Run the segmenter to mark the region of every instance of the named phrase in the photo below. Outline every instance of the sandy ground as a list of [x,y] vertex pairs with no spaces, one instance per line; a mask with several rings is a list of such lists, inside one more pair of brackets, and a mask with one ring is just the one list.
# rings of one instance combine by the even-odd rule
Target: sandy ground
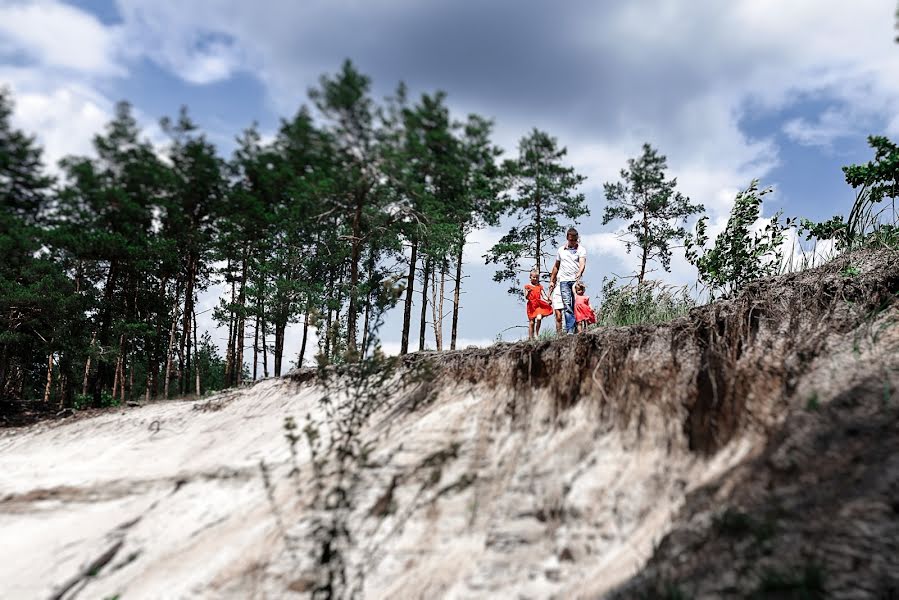
[[[90,598],[304,597],[303,575],[315,572],[314,548],[307,530],[312,485],[307,446],[297,443],[300,472],[293,477],[283,418],[316,413],[319,390],[286,380],[267,380],[251,388],[202,401],[158,403],[71,422],[54,422],[4,432],[0,440],[0,527],[4,534],[0,564],[3,598],[85,597]],[[701,460],[671,443],[661,423],[659,439],[640,438],[605,427],[586,402],[568,413],[562,428],[551,417],[551,401],[537,393],[525,422],[505,416],[502,390],[448,388],[426,409],[396,417],[388,425],[376,414],[366,434],[375,444],[374,465],[365,471],[351,519],[357,542],[349,553],[351,566],[365,564],[364,597],[381,598],[530,596],[599,594],[637,572],[665,531],[688,490],[739,461],[751,448],[746,442],[736,443],[712,460]],[[394,477],[398,477],[390,513],[373,517],[369,510]],[[448,447],[446,462],[435,466],[427,458]]]

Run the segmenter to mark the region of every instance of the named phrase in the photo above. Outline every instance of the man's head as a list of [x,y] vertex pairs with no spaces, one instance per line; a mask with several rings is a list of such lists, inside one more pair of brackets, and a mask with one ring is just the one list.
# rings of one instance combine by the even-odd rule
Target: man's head
[[578,245],[579,239],[579,232],[574,228],[572,227],[567,230],[566,234],[566,238],[569,247],[574,247]]

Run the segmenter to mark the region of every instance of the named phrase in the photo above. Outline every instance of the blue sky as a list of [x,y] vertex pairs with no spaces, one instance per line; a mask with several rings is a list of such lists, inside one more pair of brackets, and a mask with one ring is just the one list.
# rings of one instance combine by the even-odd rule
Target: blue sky
[[[535,126],[547,130],[569,149],[570,163],[589,178],[583,187],[593,214],[579,225],[589,253],[587,281],[597,293],[603,274],[632,272],[636,262],[616,240],[614,226],[601,226],[602,182],[612,180],[646,140],[666,154],[681,191],[707,207],[714,228],[723,226],[736,191],[755,177],[776,188],[764,210],[818,219],[846,211],[854,194],[842,181],[841,165],[869,161],[868,133],[899,138],[899,45],[895,44],[893,0],[819,1],[731,0],[599,2],[580,0],[566,2],[358,0],[305,1],[175,0],[0,0],[0,81],[14,89],[17,125],[37,135],[51,164],[66,154],[90,153],[90,138],[108,120],[117,99],[133,103],[151,141],[164,143],[157,120],[185,105],[224,154],[230,154],[236,134],[255,121],[268,133],[306,101],[306,89],[349,57],[373,79],[375,97],[387,96],[401,79],[416,93],[444,89],[458,118],[473,111],[496,120],[496,141],[514,156],[517,140]],[[461,328],[462,344],[491,342],[501,330],[524,324],[524,309],[494,283],[480,256],[502,231],[475,231],[468,249]],[[677,256],[670,272],[653,274],[671,283],[692,283],[696,272]],[[400,314],[390,315],[382,335],[388,348],[398,345]],[[502,337],[515,340],[524,329],[510,329]],[[215,303],[215,288],[202,300]]]

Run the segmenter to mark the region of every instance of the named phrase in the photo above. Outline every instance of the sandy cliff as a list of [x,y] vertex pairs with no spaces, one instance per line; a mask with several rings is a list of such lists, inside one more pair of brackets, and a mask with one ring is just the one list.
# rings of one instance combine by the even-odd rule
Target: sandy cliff
[[[715,303],[663,326],[606,329],[557,341],[408,357],[390,386],[372,394],[374,412],[358,424],[352,459],[336,459],[322,444],[313,458],[303,428],[313,422],[320,441],[339,430],[326,416],[356,384],[335,375],[324,384],[305,372],[194,402],[162,402],[75,420],[0,431],[0,595],[4,598],[304,598],[325,587],[330,572],[334,591],[374,598],[720,597],[818,587],[837,597],[878,597],[899,590],[899,289],[899,255],[883,251],[852,255],[819,269],[754,284],[737,299]],[[299,429],[285,430],[285,417],[293,417]]]

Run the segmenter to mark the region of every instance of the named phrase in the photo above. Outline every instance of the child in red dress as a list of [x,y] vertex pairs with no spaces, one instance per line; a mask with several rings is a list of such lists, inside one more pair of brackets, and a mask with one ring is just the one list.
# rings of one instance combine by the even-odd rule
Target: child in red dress
[[588,324],[596,324],[596,319],[595,313],[589,302],[589,297],[585,295],[586,287],[583,283],[578,282],[574,287],[575,294],[574,309],[578,332],[586,332]]
[[542,318],[553,313],[552,307],[543,296],[543,288],[539,281],[539,273],[536,269],[531,271],[530,276],[530,284],[526,284],[524,287],[527,304],[527,315],[529,322],[528,331],[529,335],[528,339],[532,340],[535,336],[539,334]]

